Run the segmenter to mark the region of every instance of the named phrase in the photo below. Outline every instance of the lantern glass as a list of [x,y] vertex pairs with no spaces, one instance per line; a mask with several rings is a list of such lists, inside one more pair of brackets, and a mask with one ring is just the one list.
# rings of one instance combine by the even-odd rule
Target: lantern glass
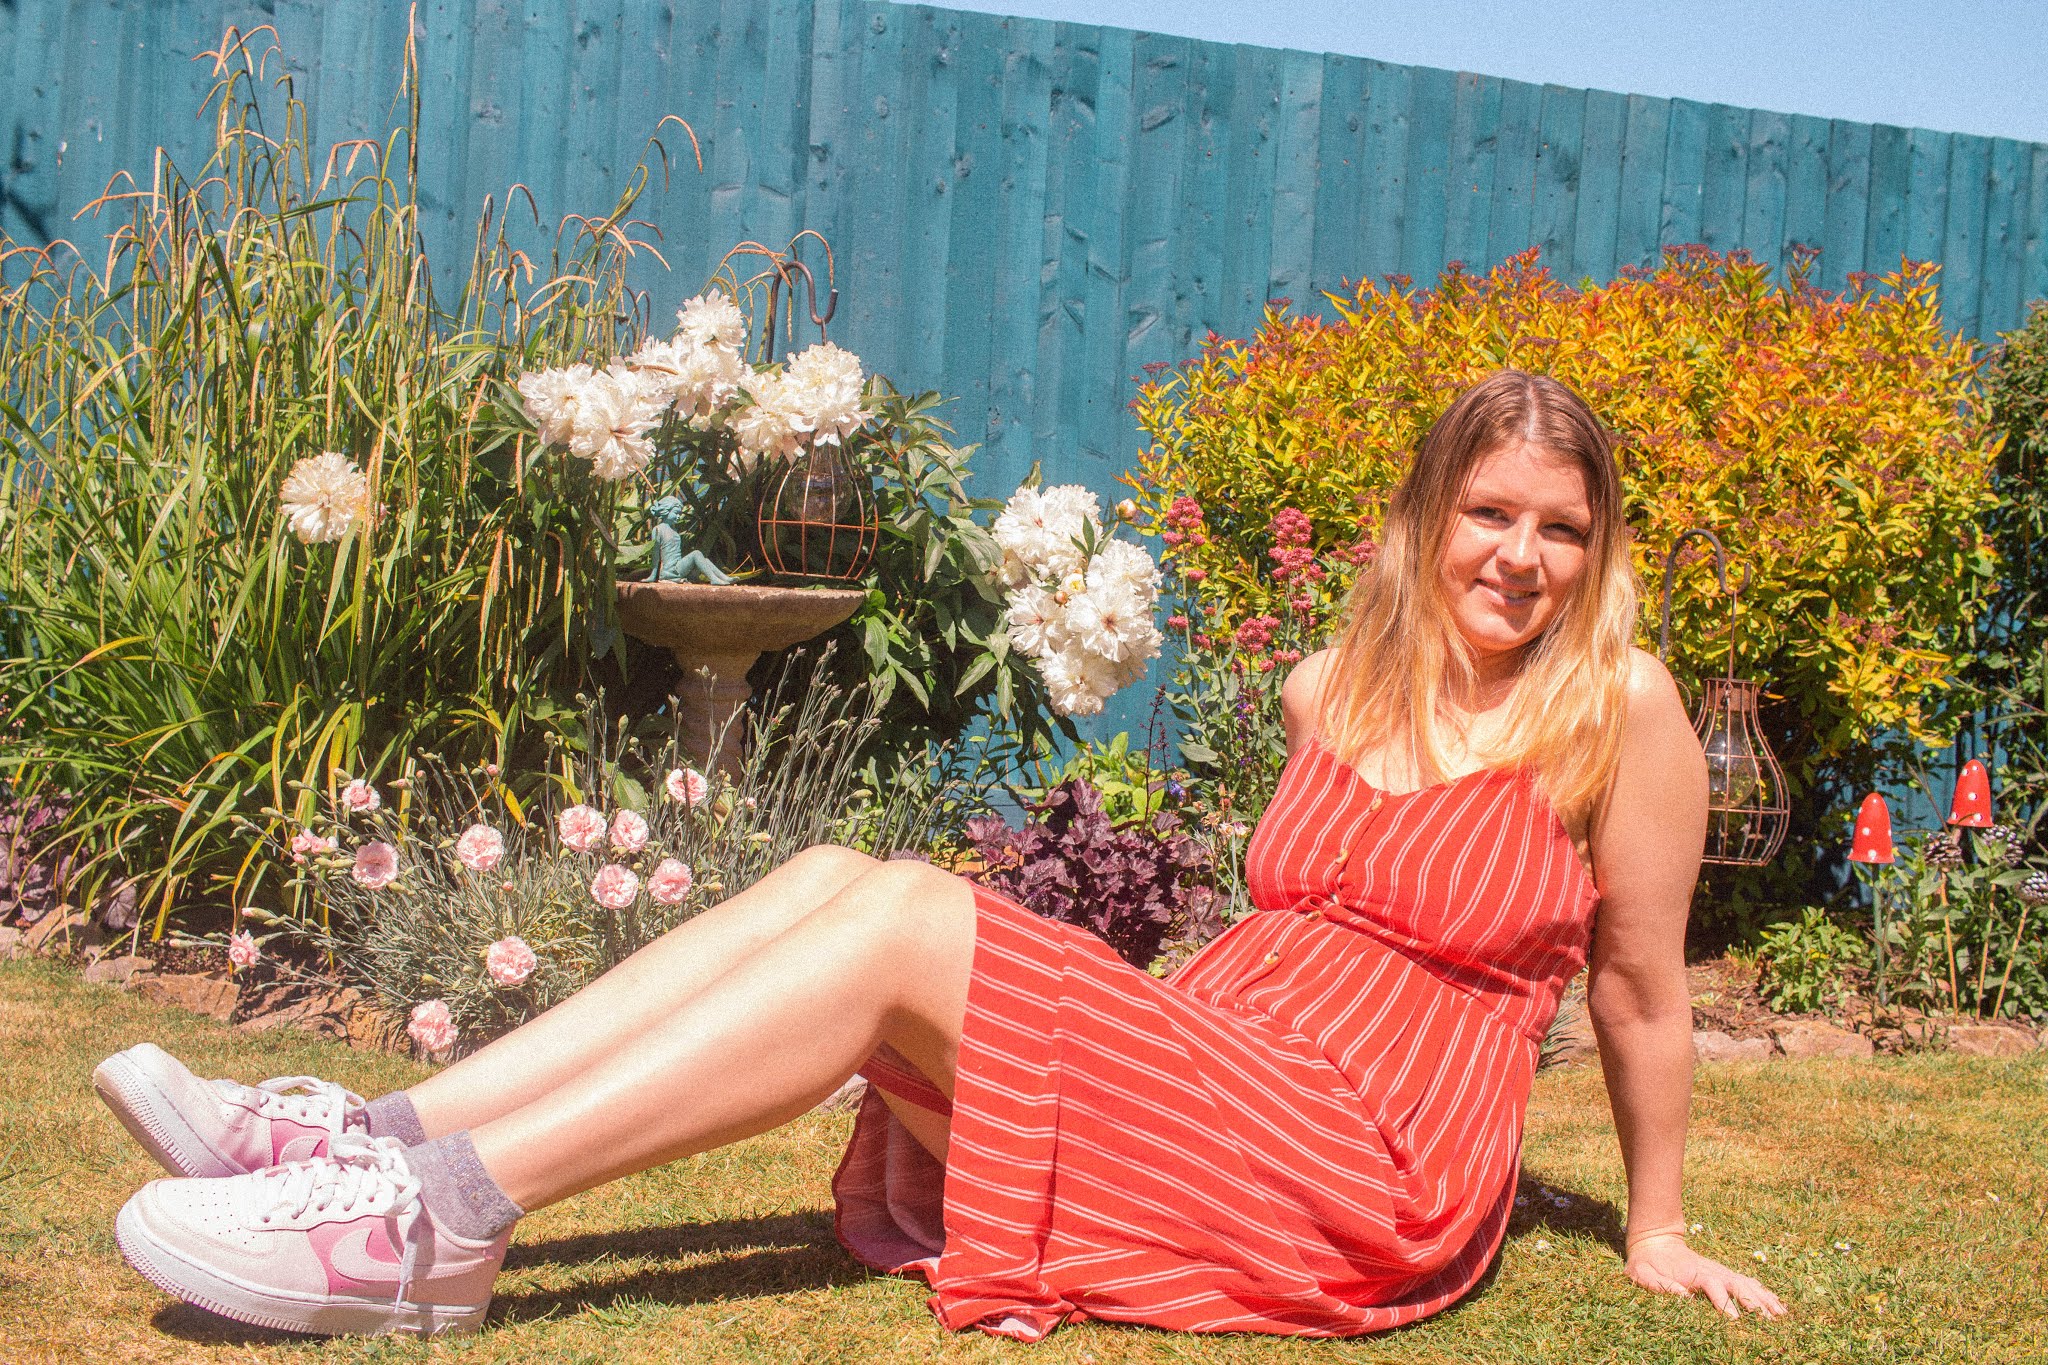
[[1772,859],[1782,844],[1790,821],[1783,774],[1762,735],[1758,720],[1759,684],[1726,677],[1706,681],[1704,702],[1694,722],[1709,764],[1708,830],[1703,862],[1758,866]]
[[859,578],[871,561],[877,533],[877,516],[869,479],[856,469],[840,445],[814,446],[789,460],[765,479],[757,519],[758,540],[763,563],[775,574],[798,577],[845,579]]

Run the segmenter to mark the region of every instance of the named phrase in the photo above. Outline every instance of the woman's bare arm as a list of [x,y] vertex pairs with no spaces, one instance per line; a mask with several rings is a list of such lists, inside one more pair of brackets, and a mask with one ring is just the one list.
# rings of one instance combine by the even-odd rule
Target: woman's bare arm
[[1690,998],[1684,971],[1685,925],[1707,828],[1707,766],[1676,688],[1661,664],[1638,651],[1630,686],[1620,766],[1590,843],[1601,899],[1594,930],[1587,994],[1628,1181],[1628,1274],[1646,1287],[1684,1294],[1701,1291],[1731,1317],[1745,1307],[1773,1317],[1785,1311],[1778,1299],[1754,1279],[1698,1255],[1685,1246],[1681,1185],[1693,1063]]
[[1312,654],[1302,660],[1290,671],[1282,687],[1282,713],[1289,754],[1293,754],[1316,731],[1318,690],[1333,651],[1326,649]]

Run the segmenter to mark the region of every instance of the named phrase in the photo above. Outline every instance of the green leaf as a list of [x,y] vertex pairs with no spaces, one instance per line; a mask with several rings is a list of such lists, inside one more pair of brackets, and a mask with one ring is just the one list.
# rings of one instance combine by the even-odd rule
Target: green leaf
[[992,654],[983,654],[970,665],[955,688],[953,695],[957,698],[965,695],[997,664],[997,658]]

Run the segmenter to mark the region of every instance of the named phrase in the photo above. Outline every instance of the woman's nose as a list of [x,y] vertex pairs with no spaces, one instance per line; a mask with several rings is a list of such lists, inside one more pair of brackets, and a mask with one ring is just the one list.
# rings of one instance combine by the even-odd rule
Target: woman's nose
[[1533,569],[1537,562],[1537,528],[1526,520],[1517,520],[1503,534],[1496,547],[1496,555],[1504,567],[1519,570]]

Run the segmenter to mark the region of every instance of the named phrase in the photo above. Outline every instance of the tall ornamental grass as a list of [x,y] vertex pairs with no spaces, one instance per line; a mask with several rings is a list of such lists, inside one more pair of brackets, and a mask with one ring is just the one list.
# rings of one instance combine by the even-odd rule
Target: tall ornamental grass
[[[607,217],[567,220],[545,262],[521,253],[486,200],[465,274],[438,292],[424,252],[417,192],[418,72],[408,44],[403,90],[409,114],[384,142],[346,141],[316,156],[289,76],[269,81],[250,39],[230,30],[211,60],[212,155],[191,175],[159,153],[148,187],[116,186],[94,205],[94,226],[117,218],[104,259],[0,240],[0,734],[0,780],[69,790],[77,802],[70,832],[102,881],[118,870],[140,880],[145,919],[160,933],[172,905],[246,905],[276,868],[260,857],[269,806],[302,824],[331,793],[335,771],[377,777],[413,751],[504,763],[577,718],[572,699],[613,630],[609,493],[522,434],[507,375],[566,356],[608,356],[636,332],[622,271],[638,249],[627,214],[648,177],[645,164]],[[301,544],[280,516],[279,487],[297,460],[332,450],[368,478],[368,513],[337,543]]]

